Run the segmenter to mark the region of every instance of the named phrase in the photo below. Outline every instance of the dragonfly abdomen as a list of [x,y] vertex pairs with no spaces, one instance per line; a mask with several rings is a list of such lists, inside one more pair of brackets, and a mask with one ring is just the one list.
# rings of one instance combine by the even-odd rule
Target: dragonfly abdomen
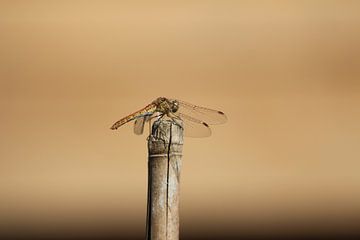
[[116,130],[116,129],[125,124],[128,122],[145,115],[151,115],[155,112],[156,108],[157,107],[153,104],[149,104],[149,105],[142,109],[123,118],[113,124],[111,128],[112,130]]

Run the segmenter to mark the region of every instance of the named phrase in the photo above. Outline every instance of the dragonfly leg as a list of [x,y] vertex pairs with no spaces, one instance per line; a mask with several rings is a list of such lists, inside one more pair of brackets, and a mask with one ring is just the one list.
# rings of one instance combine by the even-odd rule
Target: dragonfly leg
[[164,114],[152,116],[148,119],[149,125],[149,134],[151,134],[152,133],[151,128],[151,123],[152,119],[157,118],[161,119],[161,118],[165,115]]

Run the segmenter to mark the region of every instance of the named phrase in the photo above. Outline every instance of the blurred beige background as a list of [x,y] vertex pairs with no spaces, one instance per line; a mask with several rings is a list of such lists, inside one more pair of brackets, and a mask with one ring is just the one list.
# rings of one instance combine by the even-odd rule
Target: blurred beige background
[[229,119],[227,124],[213,127],[213,134],[210,138],[198,139],[186,138],[181,181],[181,227],[184,232],[214,232],[249,231],[254,234],[301,229],[325,231],[337,229],[344,231],[357,227],[360,219],[360,14],[360,1],[319,1],[189,1],[185,2],[109,1],[1,1],[0,17],[0,228],[4,231],[11,229],[27,229],[39,231],[94,231],[98,229],[134,229],[141,234],[145,231],[147,168],[146,136],[139,137],[132,134],[132,125],[126,125],[117,131],[108,130],[114,121],[144,106],[159,96],[173,97],[224,111]]

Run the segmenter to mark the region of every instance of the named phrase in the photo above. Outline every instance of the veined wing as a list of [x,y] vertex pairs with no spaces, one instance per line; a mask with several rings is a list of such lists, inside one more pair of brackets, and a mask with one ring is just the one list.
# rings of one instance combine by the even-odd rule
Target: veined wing
[[190,103],[185,102],[181,100],[175,100],[179,102],[179,106],[178,113],[181,114],[186,115],[190,117],[196,119],[201,121],[199,122],[204,122],[208,124],[221,124],[226,122],[227,118],[225,114],[221,111],[211,109],[194,105]]
[[146,122],[148,122],[151,116],[150,115],[146,115],[141,117],[140,117],[135,120],[134,127],[134,133],[138,135],[142,135],[144,130],[144,126]]
[[184,135],[188,137],[208,137],[211,135],[211,131],[210,127],[206,123],[187,115],[180,113],[178,115],[181,119],[183,123],[184,131]]

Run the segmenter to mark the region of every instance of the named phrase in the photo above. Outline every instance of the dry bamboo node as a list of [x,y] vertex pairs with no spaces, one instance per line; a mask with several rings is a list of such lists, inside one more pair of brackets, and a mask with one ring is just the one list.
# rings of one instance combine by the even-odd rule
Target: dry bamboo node
[[179,240],[179,189],[183,140],[183,130],[182,123],[175,122],[172,120],[159,119],[153,124],[151,133],[148,139],[148,188],[147,207],[146,240]]

